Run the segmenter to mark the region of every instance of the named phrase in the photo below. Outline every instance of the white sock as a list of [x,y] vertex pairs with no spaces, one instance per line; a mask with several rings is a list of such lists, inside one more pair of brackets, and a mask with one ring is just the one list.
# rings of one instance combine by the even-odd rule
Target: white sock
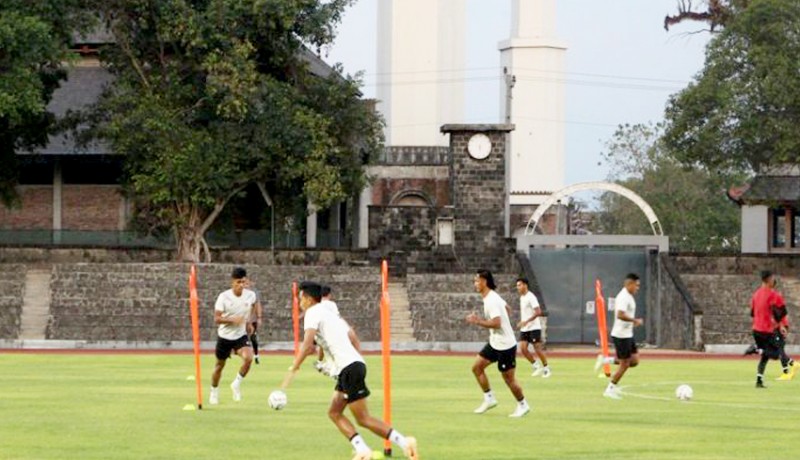
[[241,374],[237,373],[237,375],[233,383],[236,385],[240,385],[244,377]]
[[212,386],[211,388],[211,392],[213,393],[218,392],[218,389],[220,388]]
[[536,358],[532,364],[532,365],[534,369],[537,369],[541,367],[540,361],[537,359]]
[[524,399],[518,401],[518,405],[523,408],[526,407],[528,407],[528,404],[525,398],[522,398]]
[[492,391],[490,390],[485,392],[484,393],[484,397],[485,401],[489,402],[495,400],[495,398]]
[[405,450],[407,446],[407,441],[406,437],[396,430],[394,429],[390,429],[389,433],[387,438],[392,442],[402,449]]
[[369,448],[364,440],[360,435],[356,433],[350,440],[351,443],[357,453],[372,452],[370,448]]
[[611,382],[610,381],[606,391],[614,391],[616,389],[616,385],[613,383]]

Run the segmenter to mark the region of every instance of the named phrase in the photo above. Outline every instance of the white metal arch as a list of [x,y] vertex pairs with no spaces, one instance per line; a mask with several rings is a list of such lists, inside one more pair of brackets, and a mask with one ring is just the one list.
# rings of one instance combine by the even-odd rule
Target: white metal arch
[[538,222],[549,208],[560,201],[564,198],[583,191],[605,191],[615,193],[629,199],[640,208],[647,218],[654,235],[663,236],[663,230],[657,217],[650,205],[636,193],[627,188],[617,184],[605,182],[585,182],[572,185],[564,188],[550,195],[545,202],[540,205],[529,220],[525,231],[525,235],[534,235]]

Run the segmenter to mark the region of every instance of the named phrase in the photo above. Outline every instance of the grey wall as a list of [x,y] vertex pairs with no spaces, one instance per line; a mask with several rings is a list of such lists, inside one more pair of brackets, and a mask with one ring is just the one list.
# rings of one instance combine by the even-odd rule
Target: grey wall
[[743,254],[752,253],[767,253],[769,240],[768,230],[769,226],[769,218],[768,207],[763,205],[741,205],[741,250]]

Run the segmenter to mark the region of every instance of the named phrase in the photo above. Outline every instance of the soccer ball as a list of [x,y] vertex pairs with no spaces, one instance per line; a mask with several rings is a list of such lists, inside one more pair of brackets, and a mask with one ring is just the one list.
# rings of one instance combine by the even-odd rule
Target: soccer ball
[[280,410],[284,408],[287,404],[287,396],[282,390],[276,390],[269,394],[268,403],[271,408],[275,410]]
[[676,398],[682,401],[687,401],[692,399],[693,395],[693,389],[689,385],[683,384],[677,387],[675,392]]

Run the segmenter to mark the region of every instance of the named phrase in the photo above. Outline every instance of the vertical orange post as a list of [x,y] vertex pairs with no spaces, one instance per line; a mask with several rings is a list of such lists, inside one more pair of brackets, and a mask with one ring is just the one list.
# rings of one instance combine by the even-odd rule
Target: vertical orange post
[[[388,291],[388,263],[383,259],[381,267],[381,297],[380,308],[383,374],[384,402],[384,422],[391,427],[391,345],[390,312],[390,301]],[[384,441],[384,454],[391,457],[391,443],[388,439]]]
[[[601,347],[601,352],[604,357],[609,357],[608,331],[607,329],[606,308],[605,301],[602,292],[602,286],[601,282],[598,278],[595,283],[595,301],[596,315],[598,323],[598,329]],[[607,377],[611,375],[611,369],[609,364],[604,364],[603,369],[604,373]]]
[[195,377],[197,393],[197,405],[198,409],[202,409],[202,386],[201,377],[200,354],[199,305],[197,290],[197,278],[196,269],[193,264],[190,271],[189,283],[190,305],[190,313],[192,329],[194,357],[195,359]]
[[296,357],[299,352],[299,295],[298,286],[297,282],[293,282],[292,287],[292,317],[293,327],[294,349],[294,354]]

